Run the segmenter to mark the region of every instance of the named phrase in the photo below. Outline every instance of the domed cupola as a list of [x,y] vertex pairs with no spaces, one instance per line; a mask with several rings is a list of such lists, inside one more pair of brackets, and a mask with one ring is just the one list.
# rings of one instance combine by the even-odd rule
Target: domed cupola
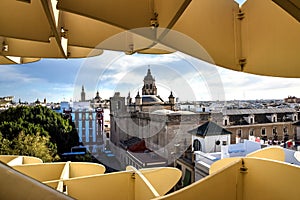
[[155,78],[152,76],[150,68],[148,68],[147,74],[144,78],[144,85],[142,89],[142,95],[157,95],[157,89],[155,83]]

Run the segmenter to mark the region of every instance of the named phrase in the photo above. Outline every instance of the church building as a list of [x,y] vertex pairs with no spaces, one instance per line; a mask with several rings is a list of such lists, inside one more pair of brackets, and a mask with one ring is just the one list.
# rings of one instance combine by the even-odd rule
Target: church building
[[144,84],[142,88],[142,94],[141,96],[139,91],[138,91],[135,97],[135,102],[132,102],[132,97],[131,99],[130,93],[128,93],[127,102],[127,110],[130,111],[153,111],[157,109],[159,109],[176,110],[175,103],[175,98],[173,95],[172,91],[171,91],[167,101],[164,101],[158,94],[156,85],[155,80],[156,79],[152,76],[150,68],[149,67],[146,75],[143,80]]
[[142,92],[137,92],[134,103],[132,100],[129,93],[127,98],[121,96],[120,92],[116,92],[110,99],[110,128],[111,134],[110,141],[112,150],[123,166],[132,165],[137,168],[141,168],[159,166],[166,166],[174,162],[175,157],[178,156],[188,148],[191,144],[192,135],[188,132],[207,120],[210,114],[206,113],[196,113],[185,111],[178,111],[175,107],[175,98],[171,91],[169,96],[168,101],[164,101],[158,94],[155,80],[149,68],[144,79],[144,84],[142,88]]

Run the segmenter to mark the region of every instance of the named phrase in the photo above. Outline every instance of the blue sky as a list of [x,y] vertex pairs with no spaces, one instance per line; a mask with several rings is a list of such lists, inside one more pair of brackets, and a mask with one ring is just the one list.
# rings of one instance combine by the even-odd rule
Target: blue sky
[[[183,58],[181,53],[161,55],[145,55],[141,54],[129,55],[119,52],[106,52],[101,56],[83,59],[43,59],[38,62],[21,65],[4,65],[0,66],[0,96],[14,95],[17,102],[20,97],[22,101],[34,101],[38,98],[41,100],[46,97],[49,102],[55,102],[65,100],[78,100],[82,85],[84,85],[87,93],[87,98],[94,97],[98,89],[102,98],[108,98],[113,95],[115,91],[120,91],[122,96],[127,96],[129,91],[134,98],[138,90],[140,91],[143,84],[143,79],[146,74],[148,68],[150,68],[158,86],[158,92],[165,100],[171,91],[183,101],[188,100],[214,100],[218,99],[222,100],[243,99],[282,99],[290,95],[300,96],[297,91],[300,91],[300,79],[282,78],[253,75],[229,70],[215,66],[187,56]],[[212,75],[213,79],[208,76]]]
[[[129,91],[133,98],[139,89],[140,92],[143,82],[143,78],[146,74],[148,68],[150,68],[158,86],[158,92],[165,100],[171,91],[182,101],[189,100],[203,100],[264,99],[282,99],[290,95],[300,96],[300,79],[269,77],[248,74],[225,69],[208,64],[180,53],[161,55],[147,55],[139,54],[129,55],[119,52],[110,52],[106,51],[103,55],[91,58],[79,59],[43,59],[38,62],[20,65],[0,65],[0,96],[15,96],[15,101],[21,100],[31,102],[36,100],[37,98],[41,100],[47,98],[48,102],[58,102],[64,100],[78,100],[82,85],[84,85],[87,92],[87,98],[94,97],[98,89],[102,98],[108,98],[113,95],[115,91],[120,91],[122,96],[127,96]],[[244,1],[237,1],[241,3]]]

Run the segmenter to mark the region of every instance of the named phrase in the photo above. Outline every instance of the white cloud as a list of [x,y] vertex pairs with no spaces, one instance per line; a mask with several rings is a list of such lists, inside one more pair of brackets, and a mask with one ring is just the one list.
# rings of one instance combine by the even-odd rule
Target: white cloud
[[290,95],[300,96],[299,94],[300,88],[300,79],[294,78],[283,78],[263,76],[250,74],[246,73],[223,69],[220,68],[219,71],[222,78],[227,100],[236,99],[282,99]]
[[181,60],[181,57],[178,56],[178,54],[174,53],[170,54],[165,54],[155,55],[143,54],[125,55],[121,58],[123,59],[116,60],[115,64],[119,65],[121,63],[117,63],[121,61],[122,61],[123,65],[125,64],[128,67],[134,67],[145,66],[154,64],[158,64],[158,63],[162,65],[165,63],[172,63]]
[[[50,64],[45,61],[38,67],[27,71],[28,67],[4,65],[0,67],[0,81],[8,84],[2,84],[0,90],[2,95],[13,95],[23,97],[32,100],[45,97],[51,101],[66,99],[80,99],[81,85],[84,85],[87,93],[87,98],[95,97],[95,93],[98,89],[101,97],[106,98],[112,97],[115,91],[119,91],[125,97],[130,91],[133,98],[136,94],[137,90],[141,90],[143,83],[143,79],[147,72],[149,64],[153,75],[155,76],[159,94],[166,100],[171,89],[175,97],[179,97],[182,100],[211,100],[222,99],[225,90],[225,100],[238,99],[269,99],[274,98],[281,99],[291,95],[300,97],[300,79],[281,78],[261,76],[244,73],[213,66],[196,59],[191,60],[179,53],[160,55],[145,55],[141,54],[129,55],[118,52],[107,52],[101,56],[87,59],[83,62],[73,83],[70,77],[66,83],[61,81],[64,77],[59,78],[53,73],[50,78],[41,71],[35,72],[41,68],[51,67],[51,62]],[[65,70],[66,75],[73,68],[69,67]],[[64,68],[64,62],[58,62],[57,64]]]
[[[176,54],[155,55],[141,54],[128,55],[119,52],[105,51],[103,55],[90,59],[86,59],[81,66],[76,79],[75,80],[75,84],[78,88],[83,85],[87,86],[91,90],[99,85],[103,90],[103,85],[118,89],[118,88],[123,87],[127,84],[127,90],[132,90],[132,88],[139,87],[139,85],[143,83],[143,78],[149,65],[152,71],[152,69],[157,71],[152,75],[163,77],[160,73],[166,73],[164,72],[160,72],[168,68],[175,62],[181,61],[182,58]],[[159,71],[157,65],[160,65]]]
[[173,54],[154,55],[144,54],[140,54],[126,55],[126,54],[122,52],[112,51],[104,51],[104,53],[100,56],[85,59],[81,66],[81,72],[85,71],[96,70],[100,71],[111,70],[125,71],[125,72],[134,68],[142,66],[146,66],[159,63],[161,64],[166,63],[170,63],[175,61],[179,61],[181,58],[177,56],[179,55]]
[[24,83],[28,83],[36,81],[40,81],[42,79],[33,77],[28,74],[22,73],[20,69],[19,71],[16,66],[2,65],[4,66],[0,66],[0,80],[6,82],[10,83],[11,82],[18,82],[19,84]]
[[[158,87],[158,93],[162,96],[168,97],[171,89],[177,98],[188,100],[204,99],[209,100],[224,99],[223,89],[221,80],[215,67],[213,67],[199,60],[185,55],[181,53],[177,53],[161,55],[147,55],[139,54],[135,55],[115,54],[111,57],[107,56],[105,58],[109,58],[113,61],[104,60],[105,63],[110,63],[108,67],[104,70],[98,78],[99,82],[98,84],[101,90],[105,89],[105,86],[109,86],[111,91],[119,91],[126,95],[130,91],[133,95],[143,86],[143,79],[146,74],[148,66],[149,64],[153,75],[156,79],[156,83]],[[85,80],[94,80],[93,76],[98,76],[97,73],[91,73],[89,69],[89,75],[83,76]],[[215,95],[216,90],[219,93]],[[82,84],[80,81],[80,88]]]

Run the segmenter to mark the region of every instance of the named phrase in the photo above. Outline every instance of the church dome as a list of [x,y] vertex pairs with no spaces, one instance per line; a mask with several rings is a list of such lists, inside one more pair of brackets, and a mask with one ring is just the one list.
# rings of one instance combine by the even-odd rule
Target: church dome
[[152,75],[150,70],[149,68],[147,74],[144,78],[144,81],[155,81],[155,80]]
[[161,99],[154,95],[143,95],[142,98],[142,104],[162,104],[164,103]]
[[142,89],[142,94],[145,95],[157,95],[157,89],[155,84],[155,80],[151,73],[150,67],[145,77],[144,78],[144,85]]

